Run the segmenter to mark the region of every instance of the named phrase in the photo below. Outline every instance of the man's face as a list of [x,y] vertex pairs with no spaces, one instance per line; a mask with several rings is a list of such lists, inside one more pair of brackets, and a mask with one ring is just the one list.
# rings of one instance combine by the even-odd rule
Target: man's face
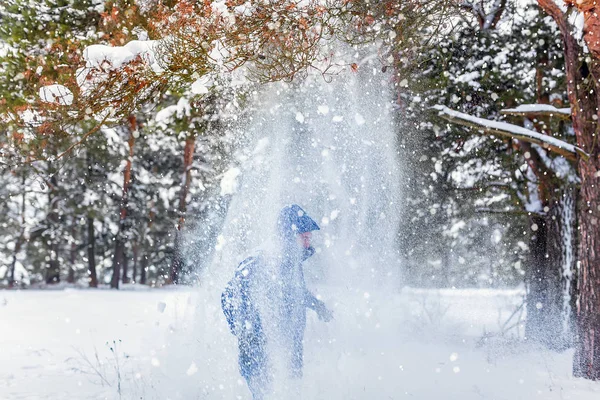
[[309,248],[311,244],[312,232],[304,232],[306,233],[298,234],[297,236],[298,242],[303,248],[307,249]]

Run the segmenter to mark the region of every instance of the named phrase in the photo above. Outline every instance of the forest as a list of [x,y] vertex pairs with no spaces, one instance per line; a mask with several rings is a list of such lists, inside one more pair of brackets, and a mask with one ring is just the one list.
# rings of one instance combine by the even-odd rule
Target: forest
[[[573,352],[571,371],[575,378],[600,380],[600,304],[596,289],[600,284],[600,154],[597,146],[600,61],[600,22],[594,0],[264,0],[3,0],[0,4],[0,242],[0,287],[5,293],[47,290],[201,290],[223,280],[261,236],[272,209],[301,198],[322,229],[317,255],[330,251],[332,264],[346,262],[350,271],[337,274],[379,278],[395,290],[519,291],[519,303],[504,326],[518,316],[519,337],[550,352]],[[329,275],[321,265],[306,278],[318,282]],[[342,252],[342,241],[353,244]]]

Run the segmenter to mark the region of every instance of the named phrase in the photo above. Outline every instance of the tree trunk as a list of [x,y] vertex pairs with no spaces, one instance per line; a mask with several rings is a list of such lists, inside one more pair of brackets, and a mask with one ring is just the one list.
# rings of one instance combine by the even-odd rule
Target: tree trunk
[[[574,210],[568,184],[561,181],[552,170],[547,169],[536,148],[528,143],[518,144],[524,154],[529,152],[528,163],[538,179],[538,195],[544,208],[544,215],[531,218],[530,223],[538,227],[530,242],[532,262],[526,276],[528,290],[527,299],[527,317],[525,330],[527,338],[534,340],[553,350],[563,350],[570,346],[572,335],[572,325],[569,321],[573,314],[570,300],[571,280],[565,271],[572,271],[572,261],[564,255],[573,253],[572,241],[566,241],[564,235],[571,233],[573,221],[569,217]],[[548,67],[547,46],[545,42],[537,52],[536,83],[536,96],[538,104],[549,104],[549,98],[543,86],[543,79]],[[544,127],[549,126],[549,116],[537,116],[535,125],[538,131],[544,132]],[[545,133],[552,136],[547,127]],[[564,184],[568,188],[563,190]]]
[[68,272],[67,281],[69,283],[74,283],[75,281],[75,275],[74,264],[76,260],[76,246],[73,242],[71,245],[70,254],[70,264]]
[[141,260],[140,273],[140,284],[145,285],[147,282],[147,268],[148,260],[147,255],[143,255]]
[[590,66],[584,60],[585,55],[574,36],[566,16],[553,0],[538,0],[538,4],[554,19],[560,29],[564,47],[568,95],[572,112],[571,117],[578,146],[590,155],[588,160],[578,154],[578,170],[581,183],[577,216],[579,231],[579,239],[578,259],[579,265],[577,315],[577,335],[573,371],[575,376],[596,380],[600,378],[600,305],[597,290],[600,285],[600,229],[598,229],[600,213],[600,188],[598,180],[600,176],[600,154],[597,143],[597,122],[600,115],[598,108],[600,86],[593,76],[600,76],[600,68],[598,55],[592,60],[591,67],[594,73],[590,74]]
[[578,218],[580,233],[578,290],[579,294],[577,314],[578,339],[575,356],[574,375],[596,380],[600,379],[600,299],[598,295],[598,288],[600,288],[600,245],[598,212],[600,208],[600,186],[597,178],[600,174],[600,164],[596,153],[588,162],[580,161],[581,186],[581,203]]
[[18,240],[15,245],[15,249],[14,250],[10,268],[9,273],[9,277],[8,284],[10,288],[14,287],[16,281],[15,277],[15,273],[17,257],[18,252],[20,249],[20,240]]
[[133,258],[132,257],[133,265],[131,281],[134,283],[138,282],[137,281],[137,269],[138,271],[137,265],[138,263],[139,245],[137,241],[133,244],[132,248],[132,252]]
[[449,248],[445,250],[447,251],[443,251],[442,256],[442,264],[441,262],[443,285],[444,287],[449,288],[452,286],[450,280],[450,254],[451,248]]
[[[113,259],[113,273],[111,279],[111,288],[118,289],[119,285],[121,270],[123,263],[124,256],[125,250],[125,241],[121,238],[117,238],[115,241],[115,247]],[[118,235],[121,236],[121,231],[119,231]]]
[[95,239],[94,222],[94,218],[88,215],[87,220],[88,242],[87,250],[88,248],[88,260],[89,282],[89,286],[96,288],[98,285],[98,281],[96,269],[95,258]]
[[69,261],[70,263],[68,273],[67,282],[73,284],[75,281],[75,272],[74,268],[76,261],[77,251],[77,247],[75,241],[76,225],[73,220],[71,230],[71,240],[72,240],[70,248],[70,254]]
[[526,273],[525,279],[527,291],[526,303],[527,318],[525,328],[525,339],[543,343],[547,342],[546,335],[549,327],[546,325],[545,316],[548,306],[546,297],[547,295],[548,283],[545,278],[549,269],[546,256],[547,244],[547,227],[545,219],[543,216],[533,214],[530,218],[530,224],[531,228],[534,232],[530,240],[530,261]]
[[195,142],[196,139],[194,135],[189,135],[186,140],[184,150],[184,167],[183,171],[182,182],[179,199],[179,206],[178,210],[179,218],[177,229],[175,234],[174,253],[169,273],[169,281],[175,284],[179,283],[184,263],[182,252],[182,232],[185,222],[187,202],[187,198],[191,181],[191,169],[193,161]]
[[16,268],[17,256],[20,251],[25,240],[25,231],[24,226],[21,229],[20,234],[15,244],[15,247],[13,251],[13,255],[10,267],[9,278],[8,284],[11,288],[15,286],[16,280],[15,272]]
[[26,187],[26,176],[24,173],[22,176],[22,192],[21,215],[21,228],[19,236],[15,244],[15,247],[13,251],[13,255],[10,268],[9,282],[8,283],[10,288],[14,287],[14,285],[16,280],[15,275],[15,271],[16,267],[17,257],[25,240],[25,223]]
[[550,349],[563,350],[570,344],[571,328],[563,322],[570,310],[564,303],[564,285],[570,285],[570,282],[563,282],[563,271],[564,267],[562,254],[568,250],[564,248],[562,214],[566,205],[563,200],[560,181],[554,172],[547,168],[538,150],[529,143],[519,142],[518,147],[523,154],[528,153],[527,162],[537,181],[535,189],[542,208],[539,214],[531,214],[530,219],[530,225],[533,232],[530,242],[530,261],[526,272],[525,281],[527,289],[527,318],[525,328],[525,334],[528,339],[542,344]]
[[128,274],[129,258],[125,251],[124,254],[122,267],[123,267],[122,279],[122,283],[125,284],[130,283],[130,277],[129,279]]
[[120,206],[120,211],[119,230],[115,242],[115,248],[113,260],[113,272],[111,280],[111,288],[118,288],[121,275],[121,271],[125,256],[126,224],[128,205],[128,195],[131,182],[131,174],[135,140],[134,132],[137,130],[137,123],[135,117],[131,116],[129,119],[130,126],[129,131],[129,138],[128,142],[129,148],[129,155],[123,173],[124,180],[122,192],[122,196]]
[[59,224],[58,203],[56,171],[50,166],[49,168],[51,175],[48,196],[49,212],[47,217],[48,225],[47,233],[44,238],[46,242],[48,250],[48,261],[45,280],[47,284],[58,283],[60,280],[60,275],[58,257],[58,239],[55,232]]
[[554,201],[546,215],[531,217],[531,224],[537,226],[537,230],[533,236],[530,244],[532,261],[526,277],[528,290],[527,299],[527,319],[525,332],[527,338],[543,344],[548,348],[561,351],[569,347],[572,342],[572,318],[573,314],[572,287],[572,276],[574,265],[574,243],[571,239],[574,229],[574,206],[572,192],[567,188],[564,195],[559,200]]
[[143,230],[138,243],[141,246],[142,252],[140,270],[140,284],[144,285],[147,283],[148,261],[148,254],[149,252],[146,245],[147,243],[146,239],[146,235],[149,233],[153,223],[155,215],[153,208],[154,207],[153,203],[150,203],[149,210],[148,221],[145,229]]
[[554,328],[553,349],[562,350],[572,346],[575,309],[576,266],[575,264],[577,251],[576,228],[576,199],[577,193],[574,187],[566,186],[562,191],[560,199],[551,210],[551,216],[549,223],[553,234],[549,236],[549,248],[557,250],[549,253],[549,260],[553,273],[551,277],[553,288],[557,286],[561,289],[554,292],[552,302],[554,309],[551,315],[554,319],[553,324]]
[[589,51],[596,59],[600,59],[600,42],[598,38],[600,37],[600,8],[597,0],[564,0],[567,5],[577,7],[583,14],[583,18],[584,24],[583,28],[584,38]]

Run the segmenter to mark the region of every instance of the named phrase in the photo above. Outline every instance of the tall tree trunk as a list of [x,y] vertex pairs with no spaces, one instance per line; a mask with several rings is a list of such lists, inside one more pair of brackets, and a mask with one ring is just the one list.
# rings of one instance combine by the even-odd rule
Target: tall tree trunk
[[189,135],[186,140],[184,150],[184,166],[182,178],[182,182],[179,199],[179,206],[178,210],[179,218],[177,229],[175,235],[174,254],[169,273],[169,281],[175,284],[179,283],[183,267],[184,262],[182,254],[182,232],[185,222],[188,194],[191,181],[191,169],[193,161],[195,143],[196,139],[194,135]]
[[25,219],[26,197],[26,177],[23,172],[22,179],[22,187],[21,220],[21,227],[19,236],[15,244],[14,250],[9,272],[9,287],[13,287],[15,283],[16,279],[15,274],[16,267],[17,257],[25,240]]
[[56,283],[60,282],[60,274],[58,258],[58,254],[59,250],[58,245],[58,239],[56,233],[59,223],[58,204],[57,183],[56,172],[50,164],[49,169],[51,175],[48,194],[48,198],[49,212],[47,217],[48,225],[47,234],[43,237],[45,238],[48,250],[48,259],[45,280],[47,284]]
[[147,282],[147,275],[148,259],[146,254],[144,254],[141,259],[140,274],[140,284],[145,285]]
[[548,278],[553,288],[559,287],[559,290],[553,290],[551,302],[553,306],[550,315],[553,324],[552,349],[562,350],[572,345],[575,309],[576,267],[577,242],[576,233],[576,189],[568,184],[562,191],[560,198],[551,210],[549,222],[551,235],[549,235],[549,261],[552,273]]
[[21,181],[21,230],[17,239],[15,243],[15,247],[13,251],[13,256],[10,265],[8,284],[9,287],[14,287],[16,279],[15,276],[15,270],[17,266],[17,257],[25,240],[25,206],[27,198],[25,187],[26,181],[24,172]]
[[566,196],[553,202],[545,215],[531,216],[531,224],[536,226],[537,230],[533,236],[530,244],[532,261],[527,271],[526,280],[528,284],[527,307],[526,337],[543,344],[547,347],[556,350],[563,350],[570,346],[572,339],[572,328],[573,304],[571,296],[572,288],[572,274],[574,266],[574,242],[568,239],[573,234],[574,222],[572,217],[574,210],[572,197]]
[[553,171],[547,168],[538,150],[528,143],[519,142],[518,147],[521,152],[528,155],[527,161],[530,168],[537,180],[537,186],[535,190],[542,207],[539,214],[531,214],[530,219],[530,225],[533,233],[530,240],[530,261],[526,272],[525,281],[527,289],[527,317],[525,329],[525,334],[528,339],[542,344],[551,349],[561,350],[568,346],[571,330],[562,323],[569,311],[565,306],[563,297],[564,293],[563,286],[571,282],[563,282],[563,272],[562,255],[566,250],[563,246],[563,224],[561,218],[564,205],[561,195],[560,181]]
[[88,215],[87,220],[87,229],[88,243],[87,247],[88,253],[88,260],[89,282],[89,286],[96,288],[98,285],[98,281],[96,268],[95,257],[95,241],[94,218]]
[[[579,233],[579,269],[578,286],[579,292],[577,316],[578,339],[575,356],[574,375],[596,380],[600,379],[600,298],[597,293],[600,286],[600,239],[599,235],[600,187],[598,178],[600,174],[600,161],[597,149],[593,149],[593,154],[588,162],[580,160],[579,164],[581,180],[581,202],[578,213]],[[592,146],[588,146],[587,151],[592,150]]]
[[125,168],[123,172],[123,184],[122,195],[120,204],[119,223],[119,230],[115,242],[115,249],[113,259],[113,272],[111,280],[111,288],[118,288],[125,255],[126,233],[126,223],[128,207],[128,197],[131,181],[131,177],[132,163],[134,151],[135,137],[134,135],[137,129],[137,124],[135,116],[130,116],[129,121],[130,125],[129,130],[129,138],[128,142],[129,148],[129,156],[126,162]]
[[128,256],[125,251],[125,253],[124,254],[122,267],[123,272],[122,273],[122,283],[125,284],[130,283],[130,279],[128,276],[129,257]]
[[[113,259],[113,271],[111,279],[111,288],[119,289],[119,285],[121,270],[123,263],[125,248],[125,242],[123,238],[118,237],[115,241],[115,247]],[[118,235],[121,236],[121,231],[119,231]]]
[[72,240],[70,248],[70,254],[69,261],[70,263],[68,273],[67,282],[71,284],[75,282],[75,272],[74,268],[76,261],[77,251],[77,247],[75,242],[76,224],[73,220],[71,230],[71,238]]
[[[598,107],[600,86],[594,77],[600,76],[599,58],[596,54],[590,66],[584,60],[585,55],[573,34],[567,17],[553,0],[538,0],[538,4],[554,19],[560,30],[564,46],[568,95],[572,112],[571,117],[578,146],[589,155],[589,158],[578,155],[578,169],[580,180],[580,204],[577,208],[579,235],[578,260],[579,264],[577,316],[577,335],[573,371],[575,376],[596,380],[600,378],[600,300],[597,289],[600,285],[600,231],[599,227],[600,209],[600,153],[597,141],[599,112]],[[594,73],[590,75],[590,67]]]
[[19,236],[16,240],[10,267],[9,274],[9,279],[8,283],[11,288],[15,286],[16,280],[16,268],[17,256],[21,249],[25,241],[25,229],[23,224]]
[[178,284],[180,280],[184,262],[182,254],[182,242],[181,232],[178,228],[175,235],[172,261],[169,272],[169,283]]
[[150,209],[146,228],[143,230],[141,235],[139,239],[139,243],[141,246],[142,252],[140,270],[140,284],[144,285],[147,283],[148,261],[148,254],[149,252],[147,246],[146,235],[149,233],[153,223],[155,215],[153,208],[155,206],[151,202],[149,209]]
[[138,282],[137,281],[138,262],[139,248],[139,244],[137,240],[136,240],[132,247],[132,257],[133,265],[131,281],[134,283]]
[[545,218],[540,215],[532,214],[530,218],[530,226],[535,230],[530,240],[530,261],[527,269],[525,278],[527,291],[527,306],[526,304],[527,318],[525,328],[525,337],[529,340],[545,343],[548,340],[546,334],[549,328],[546,324],[545,317],[548,306],[547,297],[548,282],[545,280],[549,268],[546,256],[547,244],[547,227]]
[[[528,289],[527,304],[526,337],[555,350],[563,350],[571,344],[572,324],[566,322],[573,316],[570,300],[571,280],[566,277],[564,272],[569,262],[562,254],[572,253],[573,249],[570,242],[565,241],[563,236],[573,220],[564,221],[572,207],[571,196],[563,196],[563,186],[568,185],[560,180],[553,171],[548,169],[539,154],[537,149],[526,143],[518,145],[522,151],[529,153],[528,162],[538,180],[538,195],[544,208],[544,215],[530,217],[530,223],[538,227],[530,242],[531,252],[531,262],[526,275],[526,281]],[[549,104],[549,98],[542,82],[549,63],[547,52],[548,44],[544,43],[537,50],[536,83],[536,96],[538,104]],[[553,135],[548,130],[550,116],[535,116],[537,130]]]
[[68,272],[67,281],[69,283],[74,283],[75,281],[75,275],[74,264],[76,260],[76,246],[73,242],[71,245],[70,254],[70,264]]
[[442,261],[441,265],[442,269],[443,286],[447,288],[451,287],[450,276],[450,254],[451,248],[449,248],[442,252]]

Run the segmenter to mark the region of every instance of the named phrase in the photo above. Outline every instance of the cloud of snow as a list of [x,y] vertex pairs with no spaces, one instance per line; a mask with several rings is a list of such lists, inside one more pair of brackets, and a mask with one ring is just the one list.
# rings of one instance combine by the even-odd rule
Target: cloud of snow
[[238,185],[237,180],[238,176],[241,174],[241,170],[237,167],[233,167],[228,170],[224,173],[220,183],[220,192],[221,196],[230,195],[236,193]]
[[191,88],[191,92],[198,95],[207,94],[209,91],[209,87],[213,86],[212,80],[209,76],[205,75],[196,80],[196,81],[192,83]]

